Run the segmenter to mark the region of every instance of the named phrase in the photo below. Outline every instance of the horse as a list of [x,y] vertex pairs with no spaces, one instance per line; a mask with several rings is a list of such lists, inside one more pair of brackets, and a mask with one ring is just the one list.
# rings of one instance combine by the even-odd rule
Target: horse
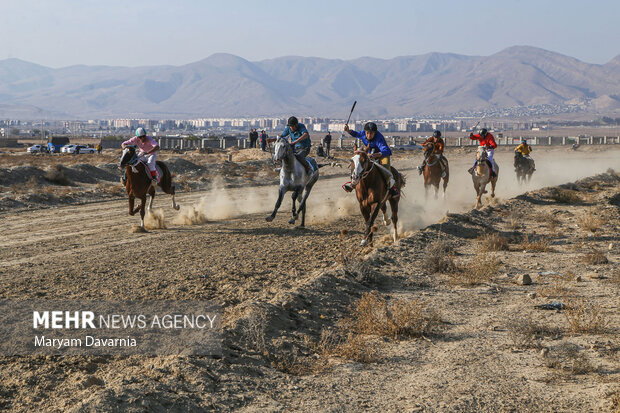
[[517,177],[518,182],[521,183],[529,182],[534,171],[535,170],[534,161],[530,158],[524,156],[519,152],[515,150],[514,160],[514,164],[515,170]]
[[[152,182],[150,173],[145,163],[139,159],[134,146],[127,146],[122,152],[120,162],[120,166],[126,168],[126,180],[125,185],[129,203],[129,213],[132,217],[139,210],[141,219],[141,228],[144,228],[144,222],[146,198],[147,193],[150,197],[147,209],[151,212],[156,189]],[[175,200],[175,187],[172,181],[172,176],[166,164],[157,160],[156,165],[159,170],[161,178],[158,186],[166,193],[172,195],[172,203],[175,210],[181,209]],[[140,205],[134,209],[134,203],[136,198],[141,201]]]
[[[294,225],[301,211],[302,216],[300,228],[305,228],[306,203],[313,186],[318,181],[319,175],[319,168],[326,165],[313,163],[315,166],[309,174],[299,160],[295,156],[293,147],[285,138],[279,137],[274,146],[274,153],[273,158],[276,163],[280,162],[281,164],[278,198],[272,213],[265,218],[267,222],[273,221],[282,202],[284,195],[289,191],[293,191],[292,196],[292,217],[287,223]],[[296,201],[300,197],[299,206],[296,210]],[[306,158],[307,161],[313,158]]]
[[495,197],[495,189],[499,173],[499,167],[495,162],[495,169],[496,175],[491,178],[491,170],[487,156],[488,156],[486,150],[483,146],[479,146],[477,153],[477,164],[472,175],[473,184],[477,195],[476,200],[476,208],[480,208],[482,204],[481,199],[482,195],[487,192],[485,188],[488,183],[490,182],[492,186],[491,193],[491,197]]
[[[437,198],[440,183],[442,179],[442,169],[440,163],[440,156],[435,153],[436,147],[434,143],[430,142],[424,145],[424,157],[425,157],[423,174],[424,178],[425,195],[428,197],[428,191],[431,185],[435,187],[435,198]],[[449,169],[447,159],[446,160],[445,176],[443,178],[443,196],[445,199],[447,185],[449,180]]]
[[[397,224],[398,220],[398,207],[399,197],[395,199],[390,196],[390,189],[382,173],[380,172],[376,163],[370,160],[367,153],[363,151],[356,151],[356,155],[351,160],[351,185],[355,187],[356,194],[365,223],[365,229],[364,238],[361,242],[361,246],[372,245],[373,237],[373,228],[374,222],[380,209],[382,211],[384,224],[388,227],[390,221],[386,216],[386,201],[389,201],[391,209],[391,220],[394,230],[393,239],[396,244],[398,240]],[[405,178],[395,169],[391,167],[391,171],[394,177],[396,186],[399,191],[405,184]]]

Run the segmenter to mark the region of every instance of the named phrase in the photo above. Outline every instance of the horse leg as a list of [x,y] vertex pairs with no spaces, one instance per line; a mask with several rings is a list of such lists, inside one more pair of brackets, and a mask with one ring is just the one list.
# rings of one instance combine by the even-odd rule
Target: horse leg
[[491,180],[491,187],[492,185],[491,192],[491,197],[494,198],[495,196],[495,189],[497,180],[496,178]]
[[281,186],[280,185],[278,199],[276,203],[273,211],[271,215],[267,217],[266,216],[266,221],[269,222],[273,221],[280,206],[282,202],[283,197],[286,191],[285,187]]
[[135,197],[132,195],[130,195],[128,199],[129,205],[129,215],[132,216],[137,212],[137,208],[135,211],[134,209],[135,201]]
[[390,225],[391,221],[388,217],[387,219],[387,209],[386,204],[383,204],[381,208],[381,210],[383,218],[384,225],[386,226]]
[[305,222],[306,208],[306,204],[304,204],[302,208],[302,219],[300,227],[303,228],[305,227]]
[[145,223],[144,221],[145,213],[146,195],[143,195],[140,199],[141,202],[139,207],[141,220],[141,226],[144,230],[145,227]]
[[366,230],[365,228],[364,238],[361,243],[361,246],[364,246],[368,244],[368,237],[367,230],[368,226],[367,225],[370,219],[370,207],[360,205],[360,209],[365,222]]
[[[314,184],[314,182],[312,183],[308,183],[306,186],[297,211],[298,213],[303,210],[303,214],[305,215],[307,200]],[[304,225],[304,221],[302,221],[302,228]]]
[[393,238],[395,245],[398,241],[398,232],[397,228],[398,216],[398,199],[394,200],[395,199],[391,199],[389,200],[391,209],[392,217],[392,222],[394,230],[393,237]]
[[373,239],[373,233],[372,229],[377,216],[380,209],[379,204],[380,203],[376,203],[374,207],[372,207],[370,217],[366,224],[366,229],[365,233],[367,238],[363,240],[361,245],[364,246],[368,244],[372,245]]
[[[289,224],[294,224],[297,218],[298,212],[298,210],[296,210],[296,201],[298,197],[299,193],[298,189],[295,189],[292,194],[292,217],[289,221]],[[301,210],[301,206],[300,204],[300,208]]]
[[152,206],[155,195],[155,189],[151,186],[148,192],[149,197],[149,201],[147,209],[149,212],[152,211]]

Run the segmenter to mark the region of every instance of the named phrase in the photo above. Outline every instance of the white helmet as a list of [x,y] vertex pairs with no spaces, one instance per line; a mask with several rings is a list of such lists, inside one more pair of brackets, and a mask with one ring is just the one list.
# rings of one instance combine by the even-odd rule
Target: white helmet
[[143,127],[139,127],[138,129],[137,127],[135,134],[139,137],[146,136],[146,132],[144,128]]

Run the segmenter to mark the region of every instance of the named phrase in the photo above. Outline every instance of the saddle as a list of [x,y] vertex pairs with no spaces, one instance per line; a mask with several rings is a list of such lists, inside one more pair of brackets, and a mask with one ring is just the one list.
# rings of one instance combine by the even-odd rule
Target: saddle
[[[161,161],[156,161],[156,180],[158,184],[159,184],[163,175],[163,172],[159,164],[160,162]],[[150,170],[146,162],[140,159],[138,161],[144,165],[144,170],[145,174],[147,174],[149,180],[151,179]],[[131,166],[132,170],[135,174],[139,172],[136,167],[137,164],[135,164]]]

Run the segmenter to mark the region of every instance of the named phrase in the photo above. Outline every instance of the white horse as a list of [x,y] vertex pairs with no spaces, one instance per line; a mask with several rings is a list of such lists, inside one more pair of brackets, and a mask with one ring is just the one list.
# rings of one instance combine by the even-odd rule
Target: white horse
[[487,192],[485,188],[488,183],[490,182],[492,186],[491,193],[491,197],[495,197],[495,188],[499,173],[499,166],[494,161],[494,168],[496,175],[491,178],[491,170],[488,164],[487,159],[488,155],[486,150],[483,146],[479,146],[477,154],[477,163],[472,176],[474,188],[477,194],[476,201],[476,208],[480,208],[482,204],[481,199],[482,195]]
[[[292,145],[284,138],[279,137],[276,142],[274,149],[274,161],[281,162],[282,167],[280,173],[279,195],[272,214],[266,217],[266,221],[270,222],[274,219],[286,192],[293,191],[292,198],[292,217],[289,221],[289,224],[295,224],[299,212],[303,213],[300,227],[305,227],[306,202],[313,186],[317,181],[319,177],[319,170],[317,169],[307,174],[304,167],[295,156]],[[296,201],[303,192],[298,208],[296,210]],[[326,165],[318,165],[319,168]]]

